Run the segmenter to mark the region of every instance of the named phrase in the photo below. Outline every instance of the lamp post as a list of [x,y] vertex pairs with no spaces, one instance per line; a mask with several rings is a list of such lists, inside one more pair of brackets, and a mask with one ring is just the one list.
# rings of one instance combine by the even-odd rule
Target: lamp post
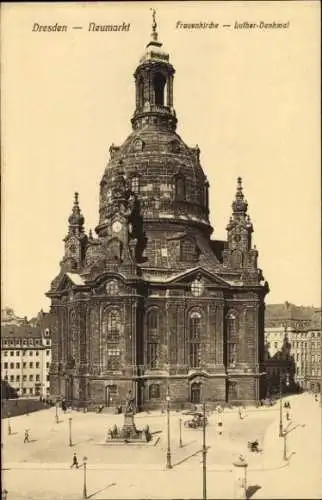
[[280,412],[279,421],[279,437],[283,437],[283,409],[282,402],[283,390],[282,384],[284,376],[286,381],[287,382],[285,382],[288,387],[289,383],[289,376],[287,372],[283,377],[283,375],[284,374],[280,373],[279,396],[280,403],[279,408]]
[[59,423],[58,410],[58,400],[56,400],[56,403],[55,412],[56,410],[55,417],[57,425]]
[[179,421],[179,447],[181,448],[183,447],[182,436],[182,418],[180,418]]
[[84,455],[83,460],[84,474],[83,491],[83,499],[87,499],[87,492],[86,475],[87,461],[87,457],[85,456]]
[[171,459],[170,438],[170,400],[169,391],[169,387],[168,385],[167,392],[166,400],[167,402],[167,460],[166,467],[167,469],[171,469],[172,468]]
[[235,482],[235,494],[233,498],[247,500],[247,472],[248,464],[245,457],[241,454],[233,464],[235,468],[236,475]]
[[203,404],[203,445],[202,449],[203,465],[203,500],[206,500],[207,498],[206,476],[207,472],[206,467],[206,457],[207,453],[206,442],[206,405],[204,401]]
[[10,414],[8,411],[8,435],[10,436],[12,433],[12,431],[10,419]]
[[286,428],[283,432],[283,460],[286,461],[287,461],[287,432]]
[[72,417],[70,417],[68,418],[69,424],[69,446],[72,447]]

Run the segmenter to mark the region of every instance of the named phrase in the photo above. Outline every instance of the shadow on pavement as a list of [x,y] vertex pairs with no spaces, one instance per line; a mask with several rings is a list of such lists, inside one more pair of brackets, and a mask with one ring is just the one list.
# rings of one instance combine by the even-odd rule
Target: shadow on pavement
[[196,442],[196,440],[192,440],[192,441],[185,442],[183,443],[181,448],[185,448],[192,444]]
[[87,495],[87,499],[93,498],[94,496],[103,491],[111,487],[116,485],[117,484],[113,482],[106,486],[96,491],[89,495]]
[[249,499],[260,489],[261,489],[261,486],[257,485],[252,485],[248,487],[246,493],[246,498]]
[[[200,454],[202,453],[202,449],[198,449],[193,453],[185,457],[179,461],[175,463],[173,463],[173,467],[175,467],[182,464],[183,463],[187,461],[191,458],[192,458],[200,453]],[[210,448],[210,447],[209,445],[207,448],[207,452]]]
[[91,438],[87,438],[82,440],[76,441],[72,443],[72,446],[76,446],[81,444],[84,443],[92,441],[94,441],[94,438],[90,437]]
[[200,452],[201,454],[201,449],[200,449],[195,452],[191,454],[179,461],[175,463],[173,463],[173,467],[175,467],[182,464],[183,463],[187,461],[191,458],[199,454]]

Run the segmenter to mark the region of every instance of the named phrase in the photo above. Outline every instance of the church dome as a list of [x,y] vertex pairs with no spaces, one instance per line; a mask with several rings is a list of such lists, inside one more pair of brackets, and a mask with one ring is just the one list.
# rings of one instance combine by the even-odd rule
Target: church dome
[[134,75],[135,80],[136,102],[135,110],[131,120],[133,131],[121,146],[111,145],[109,160],[100,184],[100,217],[97,229],[98,234],[103,234],[106,227],[111,221],[115,204],[115,198],[119,197],[120,176],[122,187],[138,198],[141,213],[146,225],[162,221],[198,226],[208,234],[212,231],[209,221],[208,198],[208,183],[199,161],[200,150],[198,146],[188,147],[176,132],[177,119],[173,104],[173,76],[175,71],[169,60],[169,55],[161,49],[162,44],[158,40],[154,25],[151,42],[147,45],[145,55],[141,58]]

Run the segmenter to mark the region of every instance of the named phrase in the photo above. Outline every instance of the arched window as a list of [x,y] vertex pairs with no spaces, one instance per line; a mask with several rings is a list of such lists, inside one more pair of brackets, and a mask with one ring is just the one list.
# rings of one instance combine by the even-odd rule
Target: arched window
[[159,353],[159,312],[155,308],[147,313],[147,364],[150,369],[154,369],[158,367]]
[[122,260],[123,248],[122,242],[116,238],[115,238],[110,241],[110,242],[107,247],[107,258],[110,260],[118,262]]
[[204,290],[204,285],[202,280],[200,279],[196,279],[192,282],[191,287],[191,291],[192,295],[196,297],[200,297],[203,294]]
[[107,370],[118,370],[120,366],[120,354],[121,354],[119,345],[121,333],[121,317],[119,309],[113,309],[111,310],[105,310],[103,314],[103,332],[105,348],[105,365]]
[[154,76],[153,81],[153,85],[155,100],[155,104],[158,105],[163,106],[164,104],[164,92],[166,83],[166,79],[165,78],[161,73],[158,73]]
[[131,179],[131,191],[136,194],[139,194],[140,187],[139,178],[138,176],[133,176]]
[[142,108],[144,103],[144,81],[141,77],[138,83],[138,91],[139,107]]
[[89,341],[87,345],[88,353],[88,359],[91,364],[99,364],[99,317],[98,310],[92,309],[89,315],[89,331],[88,333]]
[[184,177],[180,176],[177,176],[175,179],[175,198],[177,201],[181,201],[185,200],[185,181]]
[[151,384],[149,387],[149,399],[160,399],[160,385],[158,384]]
[[201,323],[201,314],[195,311],[190,314],[189,319],[189,364],[191,368],[196,368],[200,367],[200,357]]
[[105,288],[106,294],[111,295],[118,295],[119,293],[119,289],[118,284],[116,280],[112,280],[107,283]]
[[200,341],[201,321],[201,317],[200,313],[196,312],[194,312],[190,315],[189,322],[189,326],[190,340],[196,341]]
[[76,356],[77,348],[77,325],[76,314],[73,310],[70,315],[69,336],[68,348],[67,357],[69,357],[71,363],[74,362]]
[[119,342],[120,338],[121,323],[120,314],[118,310],[116,309],[112,309],[114,310],[109,311],[107,315],[106,322],[106,329],[107,341],[110,342]]
[[236,363],[237,359],[237,328],[236,317],[234,313],[230,313],[228,316],[227,321],[227,334],[228,340],[227,344],[228,366],[234,367]]
[[149,338],[158,334],[157,330],[158,328],[158,311],[156,310],[151,310],[148,314],[148,332]]

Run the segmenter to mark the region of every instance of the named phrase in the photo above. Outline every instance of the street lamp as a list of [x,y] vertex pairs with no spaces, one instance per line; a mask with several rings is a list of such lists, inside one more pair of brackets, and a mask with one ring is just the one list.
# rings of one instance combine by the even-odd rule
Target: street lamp
[[234,498],[247,500],[247,471],[248,463],[243,455],[239,455],[238,459],[233,463],[235,470],[236,474],[235,485],[235,494]]
[[287,432],[286,428],[283,432],[283,460],[286,461],[287,461]]
[[179,421],[179,447],[181,448],[183,447],[182,436],[182,418],[180,418]]
[[70,417],[68,418],[69,424],[69,446],[72,447],[72,417]]
[[84,456],[83,459],[84,474],[83,491],[83,499],[87,499],[87,491],[86,476],[87,458],[88,457]]
[[169,387],[168,385],[167,392],[166,400],[167,402],[167,462],[166,467],[167,469],[171,469],[172,468],[171,459],[170,438],[170,400],[169,391]]
[[10,414],[8,411],[8,435],[11,435],[12,433],[12,431],[10,419]]
[[283,388],[282,386],[284,376],[285,378],[285,382],[287,387],[289,384],[289,374],[287,373],[283,375],[284,374],[280,373],[279,396],[280,404],[279,410],[280,408],[279,428],[279,437],[283,437],[283,409],[282,404]]
[[206,405],[204,401],[203,404],[203,445],[202,449],[203,465],[203,500],[207,500],[206,476],[207,472],[206,467],[206,457],[207,453],[206,442]]
[[58,410],[58,400],[56,400],[56,410],[55,417],[57,425],[59,423]]

